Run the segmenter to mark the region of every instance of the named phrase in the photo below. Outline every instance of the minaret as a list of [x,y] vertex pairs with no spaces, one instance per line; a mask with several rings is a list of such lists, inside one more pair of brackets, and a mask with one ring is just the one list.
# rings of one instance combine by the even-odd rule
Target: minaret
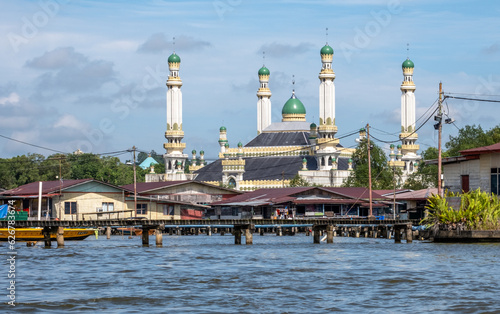
[[418,166],[418,162],[422,157],[416,154],[420,146],[415,144],[415,143],[418,138],[415,127],[415,96],[414,92],[416,88],[413,79],[414,64],[408,57],[402,65],[404,79],[400,88],[402,92],[401,101],[401,128],[400,139],[402,143],[400,152],[401,156],[399,160],[403,162],[403,180],[405,180],[408,175],[416,171],[415,162]]
[[257,130],[259,134],[266,128],[271,124],[271,103],[270,98],[272,94],[268,86],[270,71],[263,65],[258,72],[260,86],[257,92],[258,101],[257,104]]
[[164,154],[165,164],[166,174],[182,173],[184,169],[186,161],[188,157],[183,151],[187,144],[181,142],[184,136],[184,133],[182,129],[182,94],[181,90],[182,82],[179,76],[180,58],[174,51],[168,58],[169,71],[170,71],[166,84],[168,89],[166,97],[167,115],[167,129],[165,133],[165,137],[168,141],[163,145],[167,152]]
[[335,169],[335,163],[340,153],[336,148],[340,141],[334,137],[338,129],[335,123],[335,86],[334,84],[335,74],[332,68],[332,63],[334,51],[327,43],[320,51],[322,66],[319,76],[320,83],[319,90],[320,121],[317,130],[317,138],[316,142],[318,147],[316,154],[319,170],[328,170]]

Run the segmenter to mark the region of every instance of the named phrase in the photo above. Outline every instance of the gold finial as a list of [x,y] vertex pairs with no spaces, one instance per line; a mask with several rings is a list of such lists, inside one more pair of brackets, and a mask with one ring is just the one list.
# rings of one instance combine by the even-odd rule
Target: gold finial
[[326,29],[326,45],[328,45],[328,26]]
[[175,37],[173,37],[173,49],[174,47],[173,51],[175,54]]
[[407,43],[407,59],[409,59],[409,43]]
[[265,51],[263,51],[263,66],[265,66]]

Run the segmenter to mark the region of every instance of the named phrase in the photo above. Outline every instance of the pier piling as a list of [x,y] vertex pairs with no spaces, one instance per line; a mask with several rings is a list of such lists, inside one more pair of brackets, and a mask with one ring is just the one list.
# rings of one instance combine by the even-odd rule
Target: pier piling
[[57,236],[56,234],[57,246],[60,247],[64,247],[64,227],[60,226],[61,227],[57,227]]
[[332,225],[328,225],[327,228],[327,243],[333,243],[333,234],[334,226]]
[[111,233],[111,227],[109,226],[107,227],[106,228],[106,238],[109,239],[110,239]]
[[245,237],[246,245],[250,245],[253,244],[253,236],[252,231],[249,227],[248,229],[245,229]]
[[145,228],[143,228],[142,237],[142,245],[145,246],[149,246],[149,229]]
[[161,229],[157,229],[155,230],[156,242],[156,246],[162,246],[163,242],[162,234],[162,230]]
[[45,247],[51,247],[51,238],[50,236],[51,232],[51,228],[49,227],[44,227],[42,230],[42,234],[44,238],[44,241]]

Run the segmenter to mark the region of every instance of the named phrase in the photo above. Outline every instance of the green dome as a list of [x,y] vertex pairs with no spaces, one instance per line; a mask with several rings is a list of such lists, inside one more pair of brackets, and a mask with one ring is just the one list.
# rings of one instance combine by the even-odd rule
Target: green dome
[[349,158],[348,162],[351,163],[353,162],[352,158]]
[[316,129],[317,127],[317,126],[314,122],[310,124],[310,129]]
[[192,154],[195,155],[196,154],[196,150],[192,150]]
[[168,59],[168,63],[180,63],[181,61],[180,57],[174,52],[174,53],[170,55]]
[[358,131],[361,133],[365,132],[367,131],[363,128],[362,128]]
[[334,53],[334,51],[332,47],[331,47],[327,44],[324,46],[323,46],[320,52],[321,55],[325,55],[323,54],[329,55],[333,55]]
[[302,161],[304,163],[308,162],[306,161],[308,160],[304,157]]
[[414,68],[414,63],[408,58],[403,62],[402,67],[405,68]]
[[401,145],[397,145],[397,148],[398,150],[402,148],[402,146]]
[[239,148],[243,146],[241,142],[238,142],[237,146],[239,147]]
[[270,73],[269,69],[267,69],[264,65],[263,67],[259,69],[258,74],[259,75],[270,75]]
[[204,155],[204,151],[202,149],[200,152],[200,155]]
[[291,97],[284,105],[282,110],[282,114],[306,114],[306,110],[304,106],[301,101],[297,98],[296,97],[294,92]]
[[226,127],[222,126],[220,127],[220,131],[226,131]]
[[394,149],[395,145],[394,147],[394,144],[391,144],[390,147],[390,149]]
[[225,145],[226,149],[227,148],[229,147],[229,143],[226,142]]

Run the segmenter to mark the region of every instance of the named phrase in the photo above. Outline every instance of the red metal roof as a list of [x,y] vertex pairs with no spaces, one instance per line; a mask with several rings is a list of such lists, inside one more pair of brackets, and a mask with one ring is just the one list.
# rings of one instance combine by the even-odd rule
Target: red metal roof
[[[207,186],[221,189],[222,190],[231,191],[237,194],[242,192],[235,190],[220,187],[197,181],[189,180],[184,180],[180,181],[176,181],[154,182],[140,182],[136,183],[136,189],[137,193],[153,192],[153,191],[164,188],[173,186],[193,183]],[[129,184],[121,187],[133,191],[134,189],[134,184]]]
[[500,152],[500,143],[495,143],[497,144],[470,149],[460,151],[460,154],[465,156],[470,155],[494,153]]
[[[77,179],[73,180],[66,180],[42,181],[42,194],[46,195],[48,194],[57,193],[61,190],[74,186],[88,182],[93,181],[97,182],[120,189],[120,187],[107,183],[92,179]],[[28,197],[39,194],[39,181],[26,184],[13,189],[4,191],[0,193],[0,195],[5,196],[13,196],[20,197],[18,196]],[[128,190],[122,187],[121,189]]]

